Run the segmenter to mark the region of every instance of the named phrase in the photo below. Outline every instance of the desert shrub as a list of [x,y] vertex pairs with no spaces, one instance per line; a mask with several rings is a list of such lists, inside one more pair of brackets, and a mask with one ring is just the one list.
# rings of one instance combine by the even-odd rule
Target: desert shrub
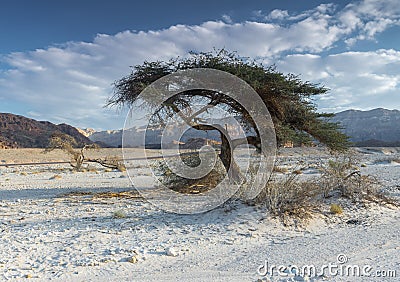
[[310,218],[313,210],[318,204],[321,198],[321,191],[319,186],[313,179],[305,180],[299,180],[298,174],[289,174],[288,176],[282,177],[273,176],[260,193],[255,200],[256,204],[264,203],[272,214],[284,218],[288,216],[294,216],[302,219],[306,219]]
[[[95,163],[96,162],[107,168],[112,169],[116,169],[120,171],[121,172],[125,172],[126,170],[126,168],[123,161],[120,157],[114,156],[109,156],[111,157],[106,157],[104,160],[100,159],[96,159]],[[91,161],[93,160],[88,160]]]
[[104,167],[112,169],[117,169],[122,172],[126,171],[126,168],[121,158],[113,156],[100,159],[94,159],[86,157],[86,151],[93,149],[99,149],[99,146],[96,144],[87,144],[80,148],[75,148],[77,144],[76,140],[71,136],[61,133],[54,133],[51,137],[48,147],[43,152],[47,153],[56,149],[60,149],[70,155],[71,159],[70,164],[76,171],[88,171],[83,166],[83,164],[88,163],[95,163],[99,164]]
[[[335,155],[325,164],[320,167],[320,175],[312,178],[301,177],[301,174],[294,173],[283,175],[275,172],[265,187],[254,201],[255,204],[265,204],[272,215],[278,216],[284,219],[284,224],[289,216],[302,219],[307,219],[311,217],[314,211],[321,210],[320,206],[327,205],[327,197],[343,197],[359,203],[372,202],[399,206],[396,201],[382,194],[379,190],[380,184],[375,177],[368,175],[362,175],[356,164],[356,158],[351,154],[345,155]],[[343,211],[339,205],[333,204],[330,207],[330,211],[335,214],[341,214]]]
[[330,212],[334,214],[342,214],[343,212],[343,210],[341,206],[337,204],[331,204],[330,208]]
[[127,216],[126,212],[123,210],[116,210],[115,212],[114,210],[113,217],[116,218],[126,218]]
[[63,176],[57,174],[49,178],[51,180],[55,180],[63,178],[61,177]]
[[273,172],[282,173],[288,173],[288,168],[280,166],[274,166],[273,171]]
[[[160,182],[168,188],[174,191],[187,194],[195,194],[204,192],[214,188],[223,180],[226,174],[224,167],[218,158],[216,163],[212,170],[205,176],[197,179],[193,179],[185,178],[174,173],[173,170],[174,168],[171,169],[164,160],[156,162],[153,166]],[[200,158],[198,154],[195,153],[193,154],[179,156],[187,166],[196,167],[200,165]]]
[[353,200],[362,198],[365,194],[376,194],[378,191],[379,183],[375,177],[368,175],[362,175],[359,169],[356,165],[356,158],[351,154],[346,155],[337,155],[332,159],[330,159],[326,165],[321,168],[321,176],[319,180],[320,184],[319,184],[324,192],[324,197],[329,197],[339,193],[339,195],[353,199]]

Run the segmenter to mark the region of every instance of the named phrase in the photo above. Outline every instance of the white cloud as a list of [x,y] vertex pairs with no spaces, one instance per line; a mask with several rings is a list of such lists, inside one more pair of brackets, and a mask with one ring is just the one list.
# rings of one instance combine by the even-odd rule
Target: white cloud
[[232,18],[228,15],[224,14],[225,15],[222,15],[223,22],[224,21],[227,23],[232,24],[233,22]]
[[[385,50],[364,53],[350,52],[335,55],[323,56],[318,53],[331,49],[338,41],[353,43],[363,38],[371,38],[391,26],[399,23],[399,8],[395,0],[388,0],[385,6],[378,1],[367,0],[351,4],[339,11],[334,4],[322,4],[314,9],[295,14],[282,10],[274,10],[268,15],[270,22],[247,21],[234,24],[228,16],[222,16],[223,21],[211,21],[198,25],[176,25],[162,30],[133,32],[125,31],[114,35],[98,34],[92,42],[70,42],[58,46],[22,53],[11,53],[0,59],[11,67],[0,73],[0,99],[25,105],[27,115],[56,122],[67,122],[77,126],[91,126],[105,128],[115,128],[122,127],[123,116],[102,107],[112,91],[111,83],[130,72],[129,66],[141,63],[145,60],[166,60],[172,57],[185,55],[189,51],[209,51],[215,48],[225,48],[235,51],[244,56],[263,58],[265,62],[272,63],[281,58],[278,65],[280,70],[300,73],[307,79],[320,81],[333,89],[330,95],[321,100],[321,107],[335,109],[357,105],[372,105],[362,100],[364,96],[373,101],[372,95],[379,95],[385,99],[394,91],[398,91],[398,52],[393,50]],[[293,55],[281,57],[289,52]]]
[[272,11],[271,11],[269,15],[265,18],[268,20],[282,20],[289,17],[288,11],[286,10],[282,10],[276,9]]
[[342,27],[347,29],[352,32],[357,31],[351,38],[347,39],[346,43],[353,44],[358,40],[373,39],[376,34],[383,31],[392,26],[400,25],[400,6],[398,0],[387,0],[383,1],[379,0],[364,0],[349,4],[339,14],[338,18],[342,25]]
[[279,69],[288,72],[300,74],[302,79],[320,83],[331,89],[328,95],[322,97],[318,102],[321,109],[327,111],[338,111],[351,108],[362,109],[370,109],[378,107],[384,107],[392,109],[400,109],[400,75],[398,71],[400,68],[400,51],[390,50],[378,50],[367,52],[348,52],[324,56],[310,55],[289,55],[281,59],[277,65]]

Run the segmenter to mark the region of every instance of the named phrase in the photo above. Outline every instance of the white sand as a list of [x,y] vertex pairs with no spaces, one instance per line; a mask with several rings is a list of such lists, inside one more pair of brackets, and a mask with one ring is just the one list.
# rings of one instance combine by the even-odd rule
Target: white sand
[[[118,191],[133,190],[125,174],[117,171],[107,172],[98,167],[98,172],[71,173],[66,165],[51,166],[0,167],[0,280],[19,280],[25,277],[56,281],[255,281],[270,278],[274,281],[305,281],[300,277],[267,276],[262,276],[256,271],[267,260],[269,264],[291,266],[337,264],[337,256],[342,253],[348,257],[348,265],[372,265],[372,274],[379,270],[395,270],[398,278],[332,276],[328,277],[311,277],[311,281],[398,281],[400,274],[400,214],[398,209],[373,205],[366,209],[356,206],[346,208],[342,216],[330,215],[327,207],[322,207],[322,215],[315,217],[307,227],[296,226],[284,227],[278,219],[271,218],[263,207],[253,207],[234,202],[225,205],[207,213],[195,215],[180,215],[165,213],[142,199],[94,198],[90,195],[84,196],[62,196],[73,191]],[[399,152],[395,150],[360,155],[361,162],[367,164],[362,169],[364,173],[374,174],[383,182],[385,191],[400,200],[400,166],[391,160],[399,158]],[[280,159],[281,164],[293,167],[306,163],[311,166],[327,157],[317,150],[286,149]],[[1,160],[18,162],[28,158],[35,161],[39,158],[32,152],[19,156],[17,150],[12,155],[0,154]],[[171,247],[177,256],[169,256],[166,251]],[[54,155],[51,160],[62,160],[66,157]],[[114,218],[114,212],[127,216],[123,218]],[[60,179],[49,179],[58,174]]]

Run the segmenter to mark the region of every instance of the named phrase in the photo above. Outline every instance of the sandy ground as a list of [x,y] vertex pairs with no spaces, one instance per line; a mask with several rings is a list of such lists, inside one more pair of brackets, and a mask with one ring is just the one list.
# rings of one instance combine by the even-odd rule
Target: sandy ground
[[[278,219],[270,217],[264,207],[248,206],[234,201],[206,213],[194,215],[179,215],[164,212],[143,199],[133,191],[128,177],[124,173],[93,166],[86,172],[72,172],[67,164],[58,165],[4,166],[0,167],[0,280],[71,281],[287,281],[398,281],[400,274],[400,214],[398,208],[381,206],[372,203],[368,209],[355,205],[347,206],[343,214],[339,216],[330,214],[327,207],[306,226],[294,223],[290,226],[284,226]],[[384,192],[400,200],[400,149],[390,148],[386,149],[358,149],[358,157],[363,173],[376,175],[382,181]],[[278,158],[278,164],[293,169],[306,165],[311,169],[305,170],[304,177],[318,174],[314,167],[330,156],[318,149],[295,149],[284,149]],[[39,149],[0,150],[0,164],[45,161],[67,161],[69,157],[57,151],[42,155]],[[318,273],[322,266],[345,266],[370,267],[370,277],[359,277],[343,273],[319,275],[308,277],[289,273],[289,266],[293,271],[306,265],[314,265]],[[119,149],[111,150],[107,149],[92,153],[100,156],[121,154]],[[109,193],[97,198],[99,192],[111,192],[129,191],[122,197],[108,197]],[[285,266],[282,273],[278,273],[277,266]],[[264,275],[266,265],[272,272]]]

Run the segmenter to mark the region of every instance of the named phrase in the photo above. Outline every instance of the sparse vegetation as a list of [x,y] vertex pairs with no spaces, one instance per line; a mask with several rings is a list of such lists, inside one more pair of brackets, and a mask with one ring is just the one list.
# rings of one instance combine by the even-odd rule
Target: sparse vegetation
[[283,177],[279,177],[275,174],[255,200],[255,204],[266,204],[267,208],[273,215],[278,216],[285,220],[286,217],[291,216],[303,219],[307,219],[311,217],[312,212],[316,205],[318,200],[320,200],[320,188],[312,181],[300,181],[297,174],[288,174]]
[[[163,185],[172,190],[178,192],[188,194],[196,194],[204,192],[216,187],[222,180],[225,176],[226,173],[222,164],[218,159],[216,165],[209,174],[201,178],[197,179],[190,179],[182,177],[174,173],[164,160],[155,163],[155,168],[156,172],[159,176],[159,179]],[[198,154],[193,154],[189,155],[185,155],[181,157],[182,161],[187,165],[191,167],[197,167],[200,163],[200,159]]]
[[282,173],[287,173],[289,172],[288,168],[280,166],[274,166],[273,171],[273,172]]
[[379,185],[378,181],[373,177],[369,175],[362,175],[359,169],[356,165],[356,161],[355,156],[349,153],[345,155],[334,155],[334,158],[329,160],[326,166],[321,168],[321,176],[319,180],[321,188],[324,190],[324,197],[330,197],[339,192],[339,196],[347,197],[353,200],[360,200],[365,195],[377,194]]
[[330,212],[333,214],[342,214],[343,212],[343,210],[341,206],[337,204],[331,204],[330,208]]
[[302,170],[298,169],[297,169],[293,171],[294,174],[298,174],[298,175],[303,173]]
[[103,159],[98,158],[96,159],[86,157],[86,151],[92,149],[100,149],[96,144],[87,144],[80,148],[74,148],[78,145],[75,139],[69,135],[61,133],[55,133],[51,136],[49,145],[44,152],[46,153],[56,149],[60,149],[65,152],[71,156],[71,160],[70,165],[77,171],[86,171],[87,169],[82,167],[84,163],[95,163],[99,164],[104,167],[111,169],[117,169],[122,172],[126,170],[125,166],[121,158],[117,157],[107,157]]
[[118,219],[126,218],[127,216],[126,212],[123,210],[116,210],[118,211],[114,211],[113,216],[115,218],[120,218]]
[[[278,144],[294,143],[294,145],[310,145],[316,141],[321,144],[325,144],[333,154],[331,160],[319,167],[313,167],[319,170],[319,176],[313,178],[301,177],[303,171],[299,168],[290,172],[288,168],[283,166],[275,166],[272,177],[258,197],[253,201],[257,203],[265,203],[272,214],[283,217],[294,216],[301,218],[308,218],[323,204],[328,204],[328,198],[343,197],[355,202],[369,201],[376,198],[385,199],[379,192],[379,184],[374,177],[362,174],[352,154],[337,154],[347,152],[349,144],[347,136],[341,133],[339,124],[330,122],[332,114],[318,113],[312,97],[326,93],[328,89],[309,82],[304,82],[294,75],[285,75],[279,72],[273,67],[268,67],[224,50],[213,53],[196,53],[189,57],[179,58],[169,61],[145,62],[134,67],[132,73],[115,82],[114,94],[108,101],[108,106],[130,106],[138,100],[142,91],[153,82],[160,78],[177,71],[198,68],[210,68],[228,72],[246,81],[258,94],[270,112],[276,132]],[[154,114],[150,124],[160,126],[166,123],[171,115],[179,114],[191,128],[204,131],[217,130],[220,134],[222,142],[218,165],[206,176],[200,179],[187,179],[174,174],[164,162],[157,163],[155,167],[163,184],[173,190],[184,193],[196,193],[214,188],[226,174],[231,165],[235,166],[230,153],[234,149],[227,145],[230,141],[224,134],[222,129],[199,122],[196,115],[185,116],[185,108],[200,100],[205,102],[205,109],[209,106],[221,106],[228,109],[231,114],[238,118],[246,130],[256,134],[245,138],[248,144],[260,149],[260,136],[251,115],[236,101],[221,93],[208,90],[197,89],[179,93],[160,104],[153,101],[142,101],[141,106],[150,108]],[[195,167],[198,161],[194,156],[184,160],[189,165]],[[237,196],[243,194],[250,181],[246,181]]]
[[49,180],[55,180],[63,178],[61,177],[63,176],[57,174],[49,178]]
[[[318,211],[322,205],[326,205],[328,198],[335,197],[341,197],[349,199],[353,203],[375,202],[385,204],[398,205],[398,203],[382,194],[379,190],[380,185],[376,178],[369,175],[362,175],[356,164],[356,158],[350,153],[345,155],[339,154],[335,154],[325,165],[320,168],[320,175],[315,177],[302,180],[297,173],[287,174],[283,176],[278,174],[274,173],[271,179],[266,186],[255,200],[256,204],[266,204],[267,208],[273,215],[281,217],[285,221],[288,216],[305,220],[310,218],[314,212]],[[341,214],[343,211],[342,207],[336,204],[330,204],[330,210],[332,214]]]

